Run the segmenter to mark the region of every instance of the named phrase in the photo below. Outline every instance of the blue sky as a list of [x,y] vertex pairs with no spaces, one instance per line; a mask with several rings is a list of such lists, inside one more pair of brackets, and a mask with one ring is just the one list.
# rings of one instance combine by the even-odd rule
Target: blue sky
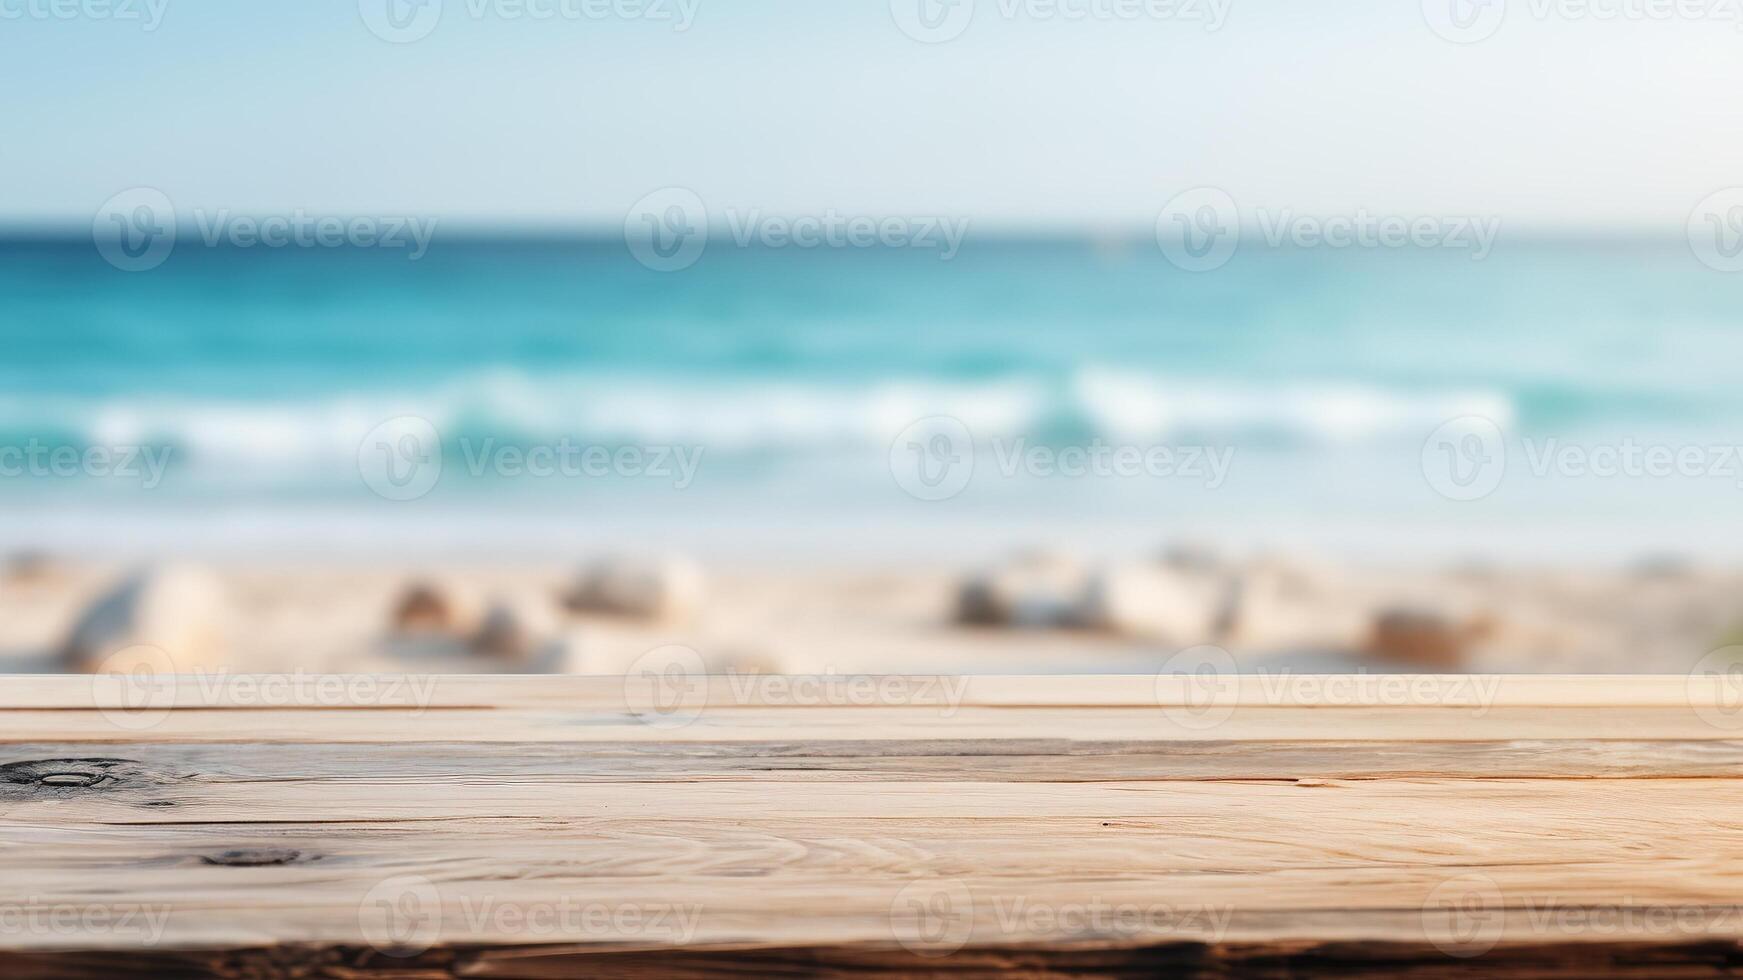
[[66,20],[30,13],[51,0],[0,0],[0,222],[84,224],[108,196],[132,186],[157,186],[183,207],[251,213],[432,214],[450,221],[612,228],[639,197],[667,184],[691,187],[712,205],[785,214],[970,215],[980,227],[1146,227],[1174,192],[1210,183],[1251,204],[1306,213],[1505,214],[1515,226],[1636,226],[1678,232],[1696,200],[1743,180],[1743,56],[1739,24],[1708,19],[1659,22],[1534,13],[1528,0],[1514,0],[1496,34],[1475,44],[1453,44],[1433,33],[1417,0],[1230,0],[1220,31],[1183,19],[1061,19],[1034,5],[1004,17],[1001,0],[976,0],[965,30],[947,43],[921,44],[899,31],[890,0],[698,0],[688,31],[651,19],[515,18],[513,0],[444,0],[439,24],[417,42],[393,45],[367,30],[357,0],[165,0],[159,27],[92,15]]

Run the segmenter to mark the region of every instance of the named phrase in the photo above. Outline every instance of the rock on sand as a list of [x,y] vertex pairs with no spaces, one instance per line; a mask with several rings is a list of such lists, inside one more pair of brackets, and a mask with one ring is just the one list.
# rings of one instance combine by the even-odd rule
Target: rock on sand
[[467,591],[453,584],[428,580],[418,580],[407,585],[395,601],[392,617],[394,631],[409,634],[432,634],[465,635],[480,627],[482,616],[477,604]]
[[1155,562],[1107,565],[1091,568],[1068,556],[1050,552],[1028,552],[967,578],[958,590],[955,619],[961,624],[987,626],[1094,629],[1130,636],[1194,643],[1214,639],[1223,593],[1221,577]]
[[490,604],[468,644],[474,653],[503,660],[526,661],[546,651],[557,631],[554,617],[543,603],[527,600],[497,599]]
[[1374,621],[1368,645],[1369,653],[1408,664],[1436,669],[1453,669],[1463,667],[1474,644],[1494,633],[1494,623],[1484,616],[1458,620],[1448,615],[1416,608],[1394,608],[1381,611]]
[[600,560],[583,569],[563,601],[571,611],[606,613],[670,623],[689,621],[698,615],[705,601],[706,581],[702,568],[695,561],[679,556],[647,557],[620,556]]
[[1161,565],[1147,564],[1112,565],[1097,569],[1089,578],[1077,619],[1083,626],[1128,636],[1153,638],[1181,644],[1196,644],[1215,640],[1224,599],[1221,578]]
[[1328,569],[1260,560],[1241,570],[1231,583],[1224,618],[1225,638],[1228,643],[1255,650],[1360,650],[1368,638],[1372,621],[1372,606]]
[[143,666],[159,673],[184,673],[218,668],[225,660],[225,631],[228,608],[223,584],[211,572],[196,566],[170,564],[133,573],[94,601],[77,620],[60,654],[67,669],[81,671],[127,671]]
[[1026,552],[969,577],[958,589],[954,619],[961,624],[983,626],[1057,627],[1075,625],[1079,618],[1088,577],[1085,567],[1072,557],[1050,552]]

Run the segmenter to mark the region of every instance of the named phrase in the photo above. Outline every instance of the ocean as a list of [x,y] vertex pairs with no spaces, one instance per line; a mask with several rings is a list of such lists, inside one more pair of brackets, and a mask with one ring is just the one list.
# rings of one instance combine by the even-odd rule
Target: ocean
[[[717,240],[686,270],[653,272],[613,240],[437,238],[420,260],[386,249],[179,246],[160,268],[129,274],[107,264],[87,239],[0,242],[0,504],[9,513],[0,546],[127,555],[164,552],[384,556],[414,551],[565,555],[603,546],[682,548],[749,558],[857,554],[952,561],[1030,543],[1141,551],[1188,539],[1240,549],[1314,549],[1383,557],[1628,561],[1645,554],[1738,555],[1743,472],[1725,472],[1719,455],[1743,443],[1743,277],[1704,267],[1681,241],[1502,241],[1483,259],[1450,249],[1245,248],[1215,271],[1183,272],[1143,240],[968,240],[952,259],[923,249],[745,248]],[[1488,420],[1504,441],[1505,473],[1481,496],[1443,490],[1432,460],[1485,462],[1482,445],[1430,446],[1449,419]],[[441,443],[414,494],[374,485],[371,452],[391,468],[408,418]],[[1597,472],[1629,448],[1708,454],[1698,473]],[[901,469],[955,459],[935,429],[940,417],[973,448],[942,491]],[[110,458],[88,466],[92,446],[164,461],[159,479]],[[80,472],[54,472],[53,451],[78,451]],[[1587,466],[1556,456],[1574,446]]]

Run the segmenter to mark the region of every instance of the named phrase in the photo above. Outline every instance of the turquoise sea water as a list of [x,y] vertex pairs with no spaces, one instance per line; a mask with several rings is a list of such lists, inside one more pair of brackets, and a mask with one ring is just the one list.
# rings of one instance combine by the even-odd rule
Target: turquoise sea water
[[[949,262],[926,250],[710,248],[695,266],[674,274],[646,270],[617,241],[437,240],[421,261],[384,250],[179,247],[159,269],[129,274],[106,265],[88,241],[0,243],[0,446],[158,446],[173,453],[161,487],[114,479],[0,477],[0,502],[13,517],[3,543],[55,547],[71,541],[130,551],[190,547],[369,549],[433,540],[472,550],[562,548],[603,538],[685,543],[705,534],[729,548],[941,547],[1088,535],[1137,547],[1180,536],[1373,550],[1610,553],[1734,548],[1742,479],[1535,479],[1519,465],[1488,499],[1455,503],[1435,494],[1421,476],[1423,439],[1448,417],[1493,418],[1512,440],[1743,445],[1743,277],[1708,270],[1680,242],[1502,243],[1482,262],[1461,251],[1248,249],[1214,272],[1181,272],[1143,243],[971,241]],[[965,491],[947,501],[916,501],[890,478],[889,445],[910,421],[935,414],[961,419],[978,444],[1201,446],[1236,450],[1228,480],[1214,489],[1183,479],[1005,478],[985,459]],[[489,445],[689,446],[704,454],[690,486],[643,477],[521,478],[468,470],[467,457]],[[426,418],[441,435],[445,465],[434,489],[413,502],[382,501],[358,475],[359,440],[386,418]]]

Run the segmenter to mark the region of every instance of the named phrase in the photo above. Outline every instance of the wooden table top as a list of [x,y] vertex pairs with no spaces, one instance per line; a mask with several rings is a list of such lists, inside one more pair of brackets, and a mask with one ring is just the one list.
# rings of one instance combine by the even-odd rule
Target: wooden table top
[[1743,968],[1743,691],[1724,673],[1669,677],[1384,676],[760,677],[699,678],[679,666],[630,677],[0,677],[0,976],[436,977],[933,975],[1256,976],[1728,976]]

